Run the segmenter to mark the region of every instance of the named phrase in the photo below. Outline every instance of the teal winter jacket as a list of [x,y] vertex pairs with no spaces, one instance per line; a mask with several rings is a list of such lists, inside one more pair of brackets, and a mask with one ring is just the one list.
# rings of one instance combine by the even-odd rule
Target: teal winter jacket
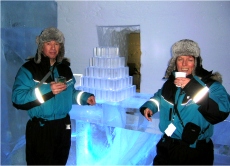
[[[164,84],[162,88],[158,90],[150,100],[146,102],[140,107],[140,111],[143,116],[145,108],[148,108],[155,113],[159,111],[160,117],[159,127],[163,135],[171,122],[177,128],[170,137],[177,139],[182,139],[182,133],[185,125],[189,122],[191,122],[197,125],[201,128],[199,135],[198,140],[210,139],[213,134],[213,125],[218,123],[224,120],[228,117],[230,110],[230,97],[221,83],[213,79],[213,75],[211,74],[205,77],[201,78],[197,76],[191,76],[193,75],[186,76],[192,80],[183,88],[184,89],[175,86],[174,81],[174,72]],[[176,113],[177,108],[179,115]],[[196,145],[195,144],[190,146],[193,147]],[[179,116],[181,117],[181,121],[179,117]]]
[[[38,118],[42,118],[47,120],[51,120],[63,118],[68,114],[72,107],[72,104],[86,105],[89,96],[94,95],[89,93],[81,91],[74,89],[75,79],[72,72],[70,68],[70,64],[67,59],[63,59],[61,63],[56,63],[52,66],[50,66],[50,62],[48,57],[42,56],[42,61],[37,65],[32,58],[22,66],[17,73],[13,87],[12,94],[12,101],[15,108],[28,111],[30,118],[36,117]],[[57,76],[62,76],[66,77],[67,85],[67,89],[56,95],[53,94],[51,89],[50,84]],[[51,75],[38,87],[37,87],[43,78],[51,70]]]

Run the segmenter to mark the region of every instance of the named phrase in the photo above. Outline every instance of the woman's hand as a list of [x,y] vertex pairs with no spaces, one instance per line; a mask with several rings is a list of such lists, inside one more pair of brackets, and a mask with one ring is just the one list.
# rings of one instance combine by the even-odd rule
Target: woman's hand
[[66,89],[67,88],[66,84],[60,82],[56,83],[57,82],[51,82],[50,84],[52,92],[54,93],[52,94],[56,94],[55,95],[60,93]]
[[148,121],[152,121],[151,117],[153,114],[153,112],[148,108],[147,107],[144,111],[144,116]]
[[182,89],[187,85],[190,80],[189,78],[180,77],[176,77],[178,78],[175,78],[174,83],[177,87],[181,87]]

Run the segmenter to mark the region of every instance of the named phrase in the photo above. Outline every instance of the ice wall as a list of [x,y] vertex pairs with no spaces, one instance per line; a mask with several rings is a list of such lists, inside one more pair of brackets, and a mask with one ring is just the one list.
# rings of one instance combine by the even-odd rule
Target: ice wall
[[128,34],[133,33],[140,33],[140,26],[138,25],[129,25],[127,26],[97,26],[97,30],[98,42],[99,46],[107,47],[111,47],[111,46],[120,48],[119,49],[119,52],[120,56],[125,57],[125,64],[127,64],[128,54]]
[[20,66],[24,63],[26,58],[30,56],[34,56],[36,52],[36,45],[35,40],[36,36],[40,34],[42,29],[51,26],[57,27],[57,6],[56,2],[50,1],[45,2],[39,1],[1,1],[1,165],[10,164],[21,164],[25,163],[24,150],[25,140],[24,136],[26,123],[28,119],[27,112],[20,110],[16,110],[12,105],[11,98],[11,94],[14,78]]

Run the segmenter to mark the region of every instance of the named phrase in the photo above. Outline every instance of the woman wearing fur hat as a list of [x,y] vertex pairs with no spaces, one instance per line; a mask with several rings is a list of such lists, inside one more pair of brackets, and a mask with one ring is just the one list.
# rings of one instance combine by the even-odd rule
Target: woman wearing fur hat
[[[94,105],[95,103],[95,98],[93,94],[88,93],[76,90],[74,89],[75,80],[68,61],[64,56],[65,51],[64,46],[64,36],[62,32],[55,28],[48,28],[43,30],[41,34],[36,39],[38,46],[37,52],[35,57],[28,60],[19,70],[16,76],[15,81],[13,86],[12,99],[13,104],[17,109],[26,110],[30,118],[27,123],[26,130],[26,160],[28,165],[65,165],[68,158],[71,141],[71,123],[69,113],[72,107],[72,104],[87,105],[85,104]],[[60,76],[65,79],[65,83],[56,81],[54,79]]]
[[[157,144],[157,153],[153,161],[153,165],[177,165],[181,164],[186,165],[213,165],[214,153],[213,143],[211,139],[214,125],[224,120],[228,117],[230,110],[230,96],[226,91],[222,84],[222,79],[220,74],[205,70],[202,66],[202,60],[200,54],[200,49],[197,43],[191,40],[185,39],[177,42],[172,46],[172,57],[167,68],[165,77],[167,80],[159,91],[140,107],[140,111],[145,118],[150,121],[153,114],[160,111],[160,117],[159,128],[162,133],[162,137]],[[182,72],[186,73],[186,77],[179,77],[175,78],[175,72]]]

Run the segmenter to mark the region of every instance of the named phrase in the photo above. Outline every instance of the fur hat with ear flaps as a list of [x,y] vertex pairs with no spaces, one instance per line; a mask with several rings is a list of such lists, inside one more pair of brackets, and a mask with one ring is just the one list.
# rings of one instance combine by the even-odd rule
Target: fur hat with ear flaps
[[171,74],[173,71],[177,71],[176,65],[176,61],[177,57],[182,56],[182,55],[185,56],[187,55],[192,56],[195,58],[195,68],[192,74],[202,78],[209,75],[209,76],[212,75],[211,77],[213,79],[221,83],[222,83],[222,76],[217,72],[213,74],[212,73],[212,71],[208,71],[203,68],[202,63],[202,59],[200,55],[200,49],[197,43],[189,39],[183,39],[173,44],[172,49],[172,58],[170,59],[168,67],[167,67],[164,79],[168,79]]
[[57,62],[61,62],[64,57],[65,51],[64,45],[65,39],[63,33],[56,28],[52,27],[50,28],[44,29],[39,36],[36,37],[36,42],[38,45],[37,53],[34,59],[35,63],[39,64],[41,61],[41,56],[43,48],[43,44],[46,42],[52,41],[53,40],[59,43],[60,43],[60,47],[59,54],[57,56],[56,60]]

